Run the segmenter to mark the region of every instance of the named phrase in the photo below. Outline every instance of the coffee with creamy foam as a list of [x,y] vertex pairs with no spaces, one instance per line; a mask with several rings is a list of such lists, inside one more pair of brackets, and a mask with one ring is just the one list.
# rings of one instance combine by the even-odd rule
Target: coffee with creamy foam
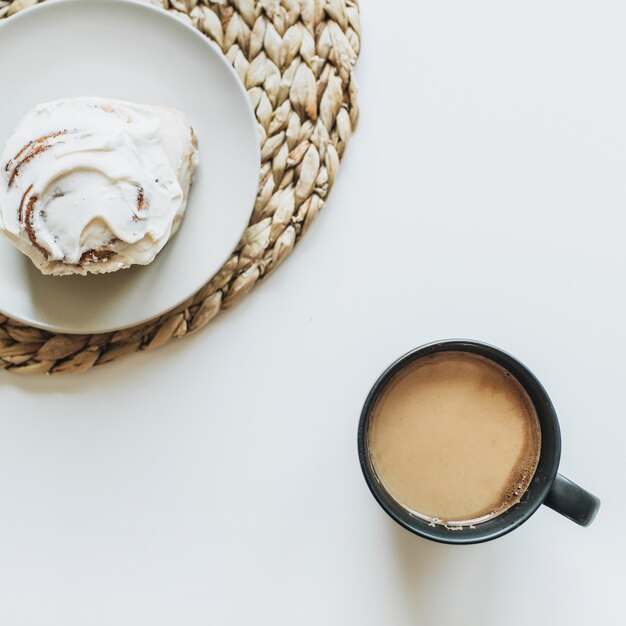
[[380,394],[371,413],[368,434],[368,445],[374,471],[384,487],[395,500],[414,514],[430,522],[454,526],[467,526],[480,523],[503,513],[520,500],[533,478],[540,456],[541,434],[537,413],[526,391],[511,374],[491,360],[466,352],[442,352],[420,358],[408,365],[393,377]]

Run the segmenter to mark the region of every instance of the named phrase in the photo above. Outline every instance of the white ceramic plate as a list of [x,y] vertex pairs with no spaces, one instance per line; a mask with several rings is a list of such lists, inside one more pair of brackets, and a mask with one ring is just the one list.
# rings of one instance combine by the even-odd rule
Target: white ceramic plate
[[23,116],[37,103],[73,96],[99,96],[174,107],[188,115],[198,137],[201,162],[192,187],[188,210],[179,231],[150,266],[132,268],[107,275],[83,277],[45,277],[4,238],[0,235],[0,312],[39,327],[60,332],[91,333],[123,328],[155,318],[188,298],[215,274],[231,253],[248,223],[257,190],[260,161],[258,127],[244,87],[221,53],[205,36],[158,8],[125,0],[61,0],[45,3],[0,23],[0,58],[4,59],[1,83],[0,148]]

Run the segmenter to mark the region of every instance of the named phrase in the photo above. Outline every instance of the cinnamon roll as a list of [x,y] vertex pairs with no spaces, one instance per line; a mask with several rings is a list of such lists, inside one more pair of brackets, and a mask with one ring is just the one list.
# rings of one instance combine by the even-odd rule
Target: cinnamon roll
[[198,162],[197,143],[193,130],[183,114],[169,108],[134,104],[127,102],[90,97],[59,100],[37,106],[21,121],[12,137],[8,140],[0,161],[0,228],[15,246],[30,258],[43,273],[56,275],[112,272],[136,264],[144,265],[151,262],[179,227],[185,211],[193,175]]

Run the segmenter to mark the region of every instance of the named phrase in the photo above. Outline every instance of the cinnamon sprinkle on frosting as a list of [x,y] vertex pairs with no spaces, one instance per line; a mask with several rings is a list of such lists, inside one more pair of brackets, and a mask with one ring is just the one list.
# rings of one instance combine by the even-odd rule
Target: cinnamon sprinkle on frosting
[[48,258],[49,254],[47,250],[41,246],[37,240],[34,230],[33,223],[33,215],[37,200],[37,196],[32,196],[28,203],[24,221],[24,225],[29,238],[33,246],[41,252],[46,259]]

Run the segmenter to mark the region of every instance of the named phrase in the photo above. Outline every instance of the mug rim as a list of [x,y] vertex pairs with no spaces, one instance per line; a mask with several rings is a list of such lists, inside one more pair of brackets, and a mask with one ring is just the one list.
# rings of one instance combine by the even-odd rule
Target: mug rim
[[[528,367],[511,354],[493,345],[479,341],[466,339],[447,339],[431,342],[414,348],[393,361],[382,373],[370,389],[361,411],[358,430],[358,450],[360,466],[369,490],[382,508],[393,520],[412,533],[437,542],[456,545],[480,543],[506,535],[527,521],[544,502],[557,475],[561,451],[560,429],[556,412],[545,388]],[[367,439],[370,420],[373,407],[380,394],[394,376],[412,362],[426,356],[441,352],[462,352],[479,355],[501,366],[515,378],[526,390],[540,419],[542,438],[540,457],[535,475],[523,496],[532,495],[532,501],[521,501],[493,518],[476,525],[471,533],[467,534],[469,527],[462,530],[451,530],[441,525],[433,525],[414,515],[390,494],[379,479],[371,461]],[[550,450],[544,450],[544,425],[551,428],[552,444]],[[510,512],[514,515],[509,523],[503,524],[502,520]],[[540,465],[546,465],[542,470],[543,476],[538,477]],[[549,451],[549,458],[544,457]]]

